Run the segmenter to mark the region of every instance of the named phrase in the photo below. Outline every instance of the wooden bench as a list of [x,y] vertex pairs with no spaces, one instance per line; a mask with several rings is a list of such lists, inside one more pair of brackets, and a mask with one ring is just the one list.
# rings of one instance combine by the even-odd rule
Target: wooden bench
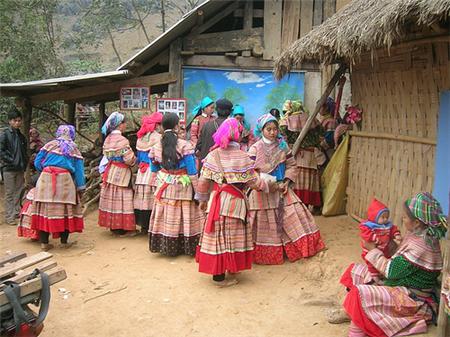
[[5,281],[14,281],[20,285],[21,295],[21,303],[26,304],[39,298],[41,287],[41,280],[40,276],[30,278],[34,270],[38,269],[48,274],[50,286],[67,278],[65,270],[57,265],[56,261],[52,259],[53,255],[47,252],[42,252],[29,256],[25,253],[21,252],[19,253],[13,253],[0,257],[0,313],[10,310],[11,306],[3,290],[5,286],[1,283]]

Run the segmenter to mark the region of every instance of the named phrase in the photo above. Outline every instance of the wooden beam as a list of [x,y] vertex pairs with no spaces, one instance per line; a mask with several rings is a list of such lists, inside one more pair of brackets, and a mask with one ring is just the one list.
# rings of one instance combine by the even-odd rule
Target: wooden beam
[[167,48],[159,54],[150,60],[146,63],[142,64],[138,62],[139,66],[133,67],[132,67],[128,70],[136,77],[141,75],[147,71],[149,69],[158,64],[164,65],[168,65],[169,61],[169,49]]
[[[20,270],[20,273],[16,273],[16,275],[12,277],[7,279],[9,281],[14,281],[12,282],[20,283],[28,279],[34,271],[35,269],[39,269],[41,271],[46,271],[52,268],[57,266],[57,262],[53,260],[46,260],[46,261],[36,264],[26,268]],[[4,289],[7,286],[4,284],[0,284],[0,291]]]
[[214,16],[201,25],[199,26],[194,27],[189,35],[189,36],[193,36],[201,33],[207,30],[237,9],[239,8],[241,3],[238,1],[234,1],[234,2]]
[[323,0],[314,0],[313,8],[313,26],[316,26],[321,24],[323,19]]
[[192,51],[196,53],[219,53],[232,52],[246,50],[250,50],[256,46],[263,46],[263,28],[255,28],[248,31],[239,30],[198,35],[194,37],[186,37],[183,42],[184,48],[185,50]]
[[431,139],[418,137],[391,134],[387,133],[376,133],[361,131],[350,131],[349,134],[354,137],[368,138],[383,139],[399,141],[403,141],[407,142],[424,144],[429,145],[436,145],[437,143],[435,139]]
[[323,7],[323,21],[327,20],[329,18],[335,13],[336,9],[336,0],[324,0]]
[[317,103],[314,112],[310,114],[295,143],[293,146],[292,153],[295,156],[299,150],[302,142],[306,135],[309,130],[313,120],[315,119],[323,104],[325,104],[327,98],[338,82],[341,77],[345,72],[347,68],[346,65],[341,64],[339,68],[335,73],[333,77],[330,81],[325,91]]
[[298,39],[299,32],[300,14],[300,9],[301,5],[300,1],[285,1],[284,5],[283,14],[283,23],[281,49],[285,49]]
[[[190,66],[207,67],[228,68],[251,69],[264,69],[273,70],[273,61],[269,60],[264,60],[260,58],[237,56],[239,57],[234,58],[218,55],[194,55],[191,57],[185,58],[183,61],[183,65]],[[315,71],[319,71],[319,65],[310,63],[303,63],[301,68],[296,68],[296,70]]]
[[100,102],[99,105],[99,126],[98,130],[99,132],[98,139],[101,141],[103,141],[104,135],[103,135],[101,130],[103,125],[107,118],[106,113],[105,102]]
[[299,38],[304,36],[312,29],[313,21],[313,0],[303,0],[305,1],[301,1],[301,8],[300,29],[300,34]]
[[[264,10],[262,9],[257,9],[253,8],[252,12],[253,18],[264,18]],[[245,10],[243,9],[238,9],[233,12],[234,17],[244,17]]]
[[169,72],[175,75],[177,81],[169,84],[168,91],[168,97],[173,98],[180,98],[182,89],[181,90],[182,82],[182,60],[180,55],[182,47],[182,39],[180,38],[175,39],[170,45],[169,62]]
[[75,121],[76,123],[75,116],[76,102],[71,102],[69,103],[65,102],[65,103],[67,106],[66,115],[65,117],[68,123],[75,126]]
[[45,252],[41,252],[34,255],[26,257],[17,261],[13,263],[0,268],[0,279],[2,279],[20,270],[28,267],[34,264],[48,259],[52,257],[53,255],[49,253]]
[[281,49],[281,42],[282,20],[282,0],[265,0],[264,5],[264,48],[263,59],[268,60],[272,60],[280,55]]
[[23,252],[16,252],[9,254],[5,255],[0,258],[0,267],[2,267],[7,263],[11,263],[19,260],[27,256],[27,254]]
[[253,25],[253,1],[246,1],[245,3],[244,14],[243,25],[243,29],[247,31],[252,29]]
[[80,88],[71,89],[62,91],[42,94],[35,95],[30,97],[32,105],[39,105],[48,102],[60,100],[69,101],[76,101],[80,102],[82,98],[91,97],[95,94],[97,96],[112,93],[119,92],[120,88],[124,86],[143,85],[150,86],[173,83],[177,80],[176,76],[168,72],[158,74],[145,76],[103,84],[87,86]]

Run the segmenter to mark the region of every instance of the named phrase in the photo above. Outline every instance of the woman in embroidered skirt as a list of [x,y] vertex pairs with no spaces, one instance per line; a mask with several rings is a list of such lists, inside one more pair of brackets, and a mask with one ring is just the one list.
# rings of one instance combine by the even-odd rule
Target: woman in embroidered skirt
[[261,139],[252,146],[249,151],[250,157],[255,160],[255,168],[260,174],[262,179],[276,182],[278,189],[270,193],[265,193],[261,191],[252,190],[249,196],[249,223],[252,227],[255,245],[254,252],[254,262],[258,264],[283,264],[285,254],[291,263],[301,258],[311,257],[325,247],[318,228],[310,212],[288,185],[295,179],[297,169],[293,158],[286,143],[279,133],[278,121],[269,113],[259,117],[255,131],[255,136]]
[[447,221],[437,200],[430,194],[426,192],[416,195],[405,202],[404,207],[403,226],[408,232],[392,258],[386,258],[381,250],[375,248],[375,243],[366,243],[368,253],[365,258],[384,276],[384,286],[366,283],[371,279],[367,266],[359,264],[353,264],[349,267],[341,278],[341,282],[349,291],[344,302],[344,308],[347,315],[343,312],[332,317],[331,323],[340,323],[349,317],[351,321],[349,336],[402,336],[423,333],[427,331],[427,324],[436,319],[437,305],[433,291],[437,284],[437,279],[443,266],[439,239],[445,236],[447,228]]
[[169,256],[186,255],[194,256],[196,247],[200,236],[204,215],[194,202],[193,197],[197,187],[198,180],[193,147],[190,142],[178,138],[179,119],[177,115],[173,113],[164,114],[162,121],[164,132],[161,138],[150,151],[151,168],[152,172],[157,173],[156,179],[157,187],[155,191],[155,200],[150,220],[149,239],[149,248],[151,252],[158,253]]
[[242,126],[234,117],[224,121],[213,136],[216,148],[208,154],[203,163],[196,199],[200,201],[200,207],[208,213],[201,240],[197,250],[196,259],[199,264],[199,271],[205,273],[213,275],[213,282],[219,286],[229,286],[237,283],[236,279],[225,280],[225,272],[236,273],[243,270],[251,269],[253,252],[253,246],[251,228],[247,223],[247,207],[244,193],[244,189],[248,187],[269,191],[269,184],[259,178],[254,169],[254,163],[247,154],[241,150],[239,143]]
[[83,158],[74,141],[75,137],[75,128],[71,125],[60,125],[57,130],[55,140],[49,142],[39,151],[34,163],[35,168],[41,173],[37,181],[32,208],[31,229],[39,231],[39,235],[42,249],[48,250],[54,247],[49,242],[50,232],[54,238],[60,237],[61,247],[67,248],[72,245],[68,241],[69,234],[75,232],[82,232],[84,225],[80,199],[85,187],[84,165]]
[[103,182],[101,186],[99,206],[99,218],[98,222],[99,226],[108,228],[114,233],[120,235],[134,235],[136,230],[133,201],[133,191],[131,187],[131,178],[132,174],[131,169],[135,162],[136,158],[130,146],[129,141],[121,134],[126,128],[125,116],[118,112],[113,112],[107,119],[102,128],[102,132],[106,137],[103,147],[104,160],[102,160],[101,171],[103,171]]
[[[323,164],[324,160],[319,163],[317,159],[317,154],[322,152],[319,151],[321,138],[324,135],[323,128],[317,120],[314,119],[310,129],[300,145],[300,149],[294,158],[298,169],[298,173],[293,182],[293,190],[305,205],[321,206],[319,164]],[[284,115],[280,122],[280,128],[290,146],[293,146],[302,129],[305,125],[309,115],[304,109],[301,101],[291,101],[289,100],[284,103],[283,109]]]
[[150,162],[149,155],[149,151],[154,145],[160,141],[161,137],[161,124],[163,115],[159,112],[155,112],[149,116],[143,116],[142,125],[137,134],[137,138],[138,138],[136,146],[137,152],[137,163],[139,167],[137,174],[135,183],[134,204],[134,210],[137,224],[141,227],[141,233],[148,233],[150,216],[154,200],[154,193],[156,186],[154,176],[149,167]]

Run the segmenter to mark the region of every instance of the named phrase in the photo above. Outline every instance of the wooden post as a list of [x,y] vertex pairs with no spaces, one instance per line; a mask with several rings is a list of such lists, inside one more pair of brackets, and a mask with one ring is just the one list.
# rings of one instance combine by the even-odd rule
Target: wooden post
[[[438,316],[437,337],[445,337],[450,336],[450,318],[445,311],[444,304],[444,299],[442,295],[440,299],[440,304]],[[441,242],[441,249],[443,256],[443,267],[442,274],[443,276],[442,279],[444,283],[450,274],[450,239],[443,239]]]
[[66,121],[67,119],[68,123],[75,126],[75,111],[76,103],[70,102],[65,102],[66,105],[67,103],[66,117]]
[[175,75],[178,80],[174,83],[169,84],[168,89],[168,96],[171,98],[181,98],[182,75],[182,62],[181,58],[182,42],[181,38],[177,38],[176,40],[172,42],[170,46],[169,61],[169,72]]
[[101,143],[103,142],[103,135],[101,130],[103,125],[107,118],[105,111],[105,102],[100,102],[99,105],[99,134],[98,138]]
[[243,29],[249,31],[247,30],[251,30],[253,25],[253,1],[246,1],[245,6],[244,12],[244,16]]
[[264,5],[264,45],[263,60],[272,60],[278,56],[279,56],[281,49],[282,13],[282,0],[265,0]]
[[[29,132],[30,132],[32,117],[32,108],[30,100],[26,97],[23,101],[22,110],[23,117],[22,130],[27,142],[27,154],[29,159],[31,155],[30,145],[29,147],[30,141]],[[29,166],[27,165],[26,171],[25,174],[25,183],[26,185],[30,181],[31,173]]]
[[327,98],[331,92],[338,82],[341,77],[346,71],[346,65],[341,64],[339,68],[335,73],[333,77],[330,81],[325,91],[317,103],[314,112],[309,116],[307,121],[305,125],[302,129],[294,145],[291,153],[295,156],[300,148],[300,145],[309,130],[313,120],[315,119],[321,107],[326,101]]

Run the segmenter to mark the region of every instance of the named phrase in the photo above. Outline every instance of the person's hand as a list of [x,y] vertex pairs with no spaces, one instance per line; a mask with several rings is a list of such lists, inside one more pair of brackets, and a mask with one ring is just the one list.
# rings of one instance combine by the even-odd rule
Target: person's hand
[[365,250],[366,248],[369,252],[370,251],[374,249],[378,247],[377,246],[375,242],[370,242],[364,241],[363,243]]
[[207,208],[207,202],[205,201],[200,201],[199,203],[199,207],[201,211],[206,212]]
[[278,184],[275,182],[268,182],[269,193],[270,192],[274,192],[279,190]]
[[396,235],[393,240],[397,245],[400,245],[402,241],[402,239],[401,235]]
[[278,188],[279,192],[283,194],[283,195],[287,193],[288,189],[288,185],[289,183],[290,182],[286,181],[281,183],[278,185]]

